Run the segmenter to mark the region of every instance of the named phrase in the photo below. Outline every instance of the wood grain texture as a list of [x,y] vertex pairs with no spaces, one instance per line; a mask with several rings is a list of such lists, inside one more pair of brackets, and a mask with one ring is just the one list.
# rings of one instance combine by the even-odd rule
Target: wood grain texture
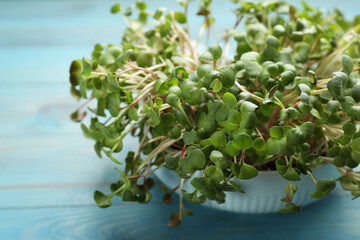
[[[0,217],[0,238],[5,236],[9,239],[119,239],[208,239],[267,239],[271,240],[286,239],[302,240],[337,239],[351,240],[360,238],[358,227],[360,210],[343,198],[332,197],[305,209],[301,215],[292,214],[286,215],[275,214],[263,215],[251,215],[227,213],[202,207],[192,208],[197,211],[194,216],[186,218],[178,229],[169,228],[165,226],[168,216],[163,212],[171,212],[176,210],[175,205],[167,206],[155,203],[139,207],[138,205],[117,205],[107,209],[99,209],[93,206],[71,207],[62,206],[49,208],[23,209],[16,209],[2,210]],[[23,221],[25,218],[28,222]]]
[[[0,240],[36,239],[202,239],[359,239],[360,209],[359,200],[352,201],[348,193],[338,190],[328,198],[314,205],[304,209],[302,214],[278,215],[246,215],[223,212],[200,206],[185,206],[195,211],[195,216],[185,218],[180,227],[175,229],[166,228],[166,222],[170,213],[177,209],[177,197],[170,206],[161,203],[161,193],[158,188],[153,190],[153,200],[150,204],[144,205],[123,202],[118,198],[113,199],[113,207],[106,209],[98,209],[92,199],[93,191],[97,189],[105,192],[109,191],[108,185],[119,178],[111,160],[97,158],[92,150],[93,141],[83,138],[79,125],[69,121],[69,115],[79,103],[69,97],[68,68],[71,60],[90,55],[93,45],[98,42],[119,42],[124,25],[119,17],[109,14],[109,7],[116,1],[58,1],[0,1],[0,236]],[[224,10],[233,9],[230,1],[215,1],[214,11],[219,20],[215,23],[219,33],[234,17]],[[341,7],[350,16],[354,16],[360,8],[360,1],[342,1]],[[151,10],[163,5],[169,7],[174,6],[174,2],[166,0],[148,0]],[[137,139],[127,138],[125,148],[136,149]],[[197,34],[200,22],[192,18],[193,35]],[[337,4],[336,0],[328,0],[325,7],[331,8]],[[314,0],[312,4],[322,7],[323,1]],[[134,1],[123,1],[126,6]],[[191,8],[189,13],[194,13],[195,8]],[[119,159],[123,158],[125,154],[119,154]],[[294,3],[299,6],[300,0]]]

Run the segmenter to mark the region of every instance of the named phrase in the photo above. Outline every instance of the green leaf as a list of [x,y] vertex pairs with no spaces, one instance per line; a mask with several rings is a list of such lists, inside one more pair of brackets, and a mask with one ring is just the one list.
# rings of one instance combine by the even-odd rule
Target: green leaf
[[258,173],[257,169],[252,166],[245,163],[232,163],[231,168],[231,170],[234,175],[235,176],[240,179],[245,179],[243,180],[251,179],[257,176],[258,174]]
[[186,145],[189,145],[194,144],[194,143],[196,139],[196,132],[193,130],[189,131],[191,132],[184,132],[183,137],[183,139]]
[[233,146],[239,150],[246,149],[244,150],[251,148],[253,142],[251,137],[248,134],[244,133],[239,133],[235,138],[233,142]]
[[155,100],[156,107],[157,106],[161,106],[163,104],[163,100],[160,98],[158,96]]
[[357,138],[353,140],[352,143],[352,150],[356,152],[359,152],[360,154],[360,138]]
[[83,67],[82,72],[83,76],[87,77],[91,74],[92,68],[90,60],[84,57],[83,57],[82,61],[82,65]]
[[213,133],[210,138],[210,140],[213,146],[217,148],[225,147],[226,143],[227,143],[227,139],[225,133],[222,131],[218,131],[214,133]]
[[310,95],[306,94],[305,92],[301,92],[300,97],[300,101],[305,105],[311,107],[310,99]]
[[195,177],[191,182],[191,183],[195,188],[195,189],[199,190],[201,194],[202,194],[206,197],[212,200],[216,200],[219,203],[223,203],[225,200],[225,195],[222,190],[221,192],[220,190],[214,187],[214,181],[213,181],[210,179],[205,178],[201,177]]
[[343,127],[344,135],[347,136],[353,136],[351,135],[355,134],[356,130],[356,128],[355,124],[350,121],[346,121],[345,123],[344,121]]
[[214,150],[210,153],[210,159],[214,164],[215,162],[216,167],[221,168],[219,169],[224,169],[228,167],[229,167],[230,161],[226,158],[225,158],[221,152]]
[[326,111],[330,112],[328,113],[336,114],[338,111],[340,107],[340,102],[335,100],[331,100],[333,101],[329,101],[326,106]]
[[360,106],[352,106],[348,112],[347,111],[348,116],[349,116],[356,119],[356,120],[360,120]]
[[321,198],[326,196],[335,188],[336,184],[335,180],[331,179],[333,180],[323,179],[321,179],[317,181],[316,188],[317,190],[309,195],[312,197],[317,198]]
[[162,7],[158,8],[155,12],[153,16],[154,19],[159,20],[164,12],[166,11],[166,9]]
[[[218,80],[219,74],[219,72],[215,70],[214,70],[207,72],[205,76],[199,81],[198,86],[199,87],[206,87],[204,88],[209,89],[211,88],[211,84],[216,80],[220,83],[222,83]],[[221,86],[220,89],[217,91],[221,90]]]
[[173,126],[168,130],[167,135],[168,137],[172,139],[176,139],[180,137],[181,135],[181,129],[179,128],[180,127],[175,125]]
[[288,180],[294,181],[298,181],[301,180],[299,173],[300,172],[298,172],[293,168],[292,167],[288,167],[286,172],[284,173],[283,177]]
[[197,194],[198,190],[193,191],[195,192],[189,193],[184,191],[182,192],[185,199],[189,202],[193,204],[201,204],[205,202],[206,201],[206,197],[202,196],[199,196],[198,198]]
[[120,100],[118,94],[114,93],[109,95],[108,96],[108,103],[107,107],[112,117],[117,117],[120,111]]
[[171,93],[166,97],[166,101],[170,106],[174,106],[177,107],[179,103],[179,99],[178,95],[175,94],[175,93]]
[[214,60],[217,60],[221,58],[222,54],[222,48],[217,44],[213,44],[215,45],[211,45],[208,49],[208,52],[212,55]]
[[343,90],[343,83],[340,77],[336,76],[329,80],[328,84],[327,82],[327,87],[328,89],[330,94],[335,98],[341,101],[342,101],[344,97]]
[[121,47],[115,46],[111,46],[113,47],[109,47],[106,52],[107,52],[113,55],[114,57],[115,58],[116,58],[123,52]]
[[170,218],[167,223],[168,227],[176,227],[181,224],[180,213],[178,212],[174,212],[170,217]]
[[299,63],[304,63],[308,62],[308,56],[311,48],[309,44],[304,42],[300,42],[296,47],[294,56],[296,61]]
[[174,170],[179,166],[179,162],[178,161],[175,157],[168,155],[169,156],[165,157],[165,167],[169,169]]
[[210,166],[205,169],[205,175],[216,182],[219,182],[223,180],[224,178],[223,171],[215,166]]
[[257,117],[255,113],[255,111],[258,107],[257,105],[253,103],[248,101],[243,101],[245,102],[242,102],[240,107],[240,111],[243,117],[243,119],[241,123],[241,126],[246,129],[249,129],[255,127],[257,123]]
[[300,127],[291,129],[287,134],[286,141],[288,145],[294,147],[298,146],[303,143],[308,142],[311,137],[314,131],[314,124],[311,122],[304,122]]
[[153,54],[144,52],[141,52],[141,53],[137,55],[136,62],[138,66],[143,67],[148,67],[152,66],[153,62],[153,56],[154,58]]
[[280,37],[284,35],[285,33],[285,28],[281,25],[276,25],[273,29],[273,33],[276,37]]
[[95,131],[86,127],[86,125],[82,123],[80,126],[85,136],[93,139],[98,141],[102,139],[103,136],[102,135],[99,131]]
[[109,195],[105,195],[101,192],[99,191],[95,191],[94,194],[94,199],[97,205],[101,208],[106,208],[111,206],[112,205],[111,201],[111,197],[113,196]]
[[222,88],[222,84],[219,80],[215,79],[211,84],[210,86],[213,90],[215,92],[219,92]]
[[136,8],[139,10],[145,10],[147,6],[146,3],[138,0],[136,3]]
[[239,184],[232,180],[229,181],[229,182],[233,187],[235,190],[241,193],[245,193],[245,192]]
[[225,123],[224,128],[225,132],[230,132],[234,130],[238,129],[242,119],[241,113],[234,110],[231,110],[229,113],[227,121]]
[[230,141],[226,144],[225,149],[226,153],[233,157],[238,156],[241,151],[241,149],[236,148],[234,143],[232,142],[234,141]]
[[351,152],[351,156],[352,160],[354,160],[356,163],[360,163],[360,152]]
[[341,78],[339,79],[341,80],[343,85],[345,86],[347,84],[348,80],[348,75],[346,73],[340,72],[336,72],[332,73],[336,76],[335,77]]
[[178,12],[174,12],[174,18],[178,23],[182,24],[186,23],[187,19],[185,14],[183,12],[177,11]]
[[253,142],[252,146],[259,155],[265,155],[266,153],[266,149],[265,140],[263,138],[259,137],[257,138],[253,141]]
[[231,110],[235,108],[237,104],[237,100],[235,96],[231,93],[227,92],[223,95],[223,100],[222,98],[223,103],[227,106],[229,110]]
[[259,77],[263,70],[263,67],[257,62],[254,61],[247,63],[245,66],[246,73],[251,77],[254,78]]
[[176,118],[174,114],[172,113],[167,113],[163,115],[158,126],[153,129],[152,132],[154,135],[158,136],[160,135],[167,136],[167,133],[168,135],[170,129],[174,124],[176,122]]
[[311,89],[307,84],[301,83],[298,85],[298,87],[301,93],[302,92],[303,92],[307,94],[307,95],[311,95]]
[[360,190],[355,190],[357,191],[352,191],[351,193],[354,197],[353,196],[352,200],[358,199],[356,198],[360,197]]
[[352,150],[351,153],[351,157],[356,163],[360,163],[360,138],[355,138],[357,139],[353,139],[351,146]]
[[303,32],[298,31],[294,31],[289,37],[292,41],[296,42],[300,42],[302,41],[304,36]]
[[86,114],[86,112],[79,112],[79,110],[77,110],[70,115],[71,120],[76,122],[80,122],[85,118]]
[[284,160],[280,159],[279,158],[276,162],[276,168],[277,170],[280,174],[282,176],[286,179],[292,181],[296,181],[301,180],[299,173],[289,164],[288,167],[285,163]]
[[221,58],[222,53],[222,49],[221,48],[218,44],[213,44],[215,45],[211,45],[208,49],[207,52],[206,52],[199,57],[199,60],[204,61],[210,62],[211,61],[215,61]]
[[282,81],[283,85],[287,85],[291,83],[294,79],[296,76],[293,71],[286,71],[280,74]]
[[233,71],[232,71],[230,67],[224,67],[219,69],[219,78],[222,83],[223,86],[227,88],[229,88],[233,86],[235,82],[235,75]]
[[270,133],[269,131],[271,138],[278,139],[282,139],[284,136],[283,127],[279,126],[275,126],[271,128],[270,129]]
[[355,102],[353,98],[349,96],[345,96],[343,100],[342,102],[341,100],[342,112],[343,112],[347,113],[349,116],[349,112],[351,108],[355,105]]
[[280,112],[280,119],[285,121],[289,121],[291,119],[298,119],[302,116],[301,115],[298,110],[292,107],[288,107],[290,108],[282,109]]
[[342,147],[341,145],[338,155],[335,157],[333,162],[335,166],[340,167],[344,167],[346,165],[347,159],[351,158],[352,153],[349,147]]
[[358,103],[360,102],[360,82],[358,83],[353,87],[352,92],[352,96],[354,100]]
[[247,52],[241,55],[240,61],[241,60],[246,63],[253,62],[251,61],[259,62],[260,60],[260,54],[258,52],[250,51],[252,52]]
[[213,70],[213,69],[212,65],[208,64],[202,64],[198,67],[197,71],[197,75],[198,79],[202,79],[207,73]]
[[201,190],[199,189],[204,189],[206,186],[205,179],[202,177],[196,177],[192,179],[190,183],[191,183],[192,186],[196,189]]
[[279,48],[280,44],[280,43],[279,39],[271,35],[268,35],[266,39],[267,45],[275,48]]
[[176,94],[179,98],[181,95],[181,91],[180,87],[176,86],[172,86],[168,89],[169,93],[173,93]]
[[310,113],[312,116],[318,118],[316,119],[321,119],[320,113],[314,108],[312,109],[311,109]]
[[264,48],[263,55],[264,60],[275,60],[278,56],[279,54],[278,49],[270,46],[267,46]]
[[107,76],[107,80],[111,89],[116,90],[120,90],[122,89],[119,84],[117,79],[116,74],[109,72],[108,72]]
[[217,110],[215,114],[215,120],[219,122],[225,121],[228,117],[229,113],[229,110],[225,104],[221,103],[220,107]]
[[204,168],[206,162],[204,153],[199,149],[195,149],[188,155],[190,156],[185,157],[180,160],[180,166],[182,170],[186,173],[193,174],[196,170],[200,170]]
[[222,153],[216,150],[213,150],[210,155],[210,160],[215,163],[217,162],[224,157]]
[[280,69],[279,71],[278,65],[273,63],[274,64],[270,64],[267,66],[267,70],[271,77],[273,77],[273,78],[278,76],[280,73]]
[[294,148],[289,147],[286,142],[286,137],[283,137],[283,138],[279,140],[280,139],[269,138],[266,143],[266,153],[270,155],[282,154],[286,155],[290,155],[294,153]]
[[103,53],[100,57],[98,61],[99,65],[103,66],[107,66],[114,63],[115,61],[115,59],[113,55],[107,52]]
[[283,208],[277,212],[285,214],[286,213],[290,213],[294,212],[299,213],[301,212],[301,205],[299,205],[299,206],[291,202],[289,202],[285,204],[284,208]]
[[211,53],[207,51],[208,52],[206,52],[199,56],[199,59],[200,61],[209,62],[213,61],[214,59]]
[[111,10],[110,10],[112,14],[114,14],[120,11],[121,11],[121,7],[119,3],[114,4],[111,8]]
[[353,60],[347,55],[342,55],[343,72],[344,72],[348,75],[350,75],[352,73],[353,67]]
[[125,64],[128,60],[133,50],[134,49],[129,49],[127,50],[117,57],[115,61],[118,66],[121,66]]
[[130,120],[137,121],[139,120],[139,117],[137,113],[137,109],[135,108],[130,108],[128,111],[128,115]]

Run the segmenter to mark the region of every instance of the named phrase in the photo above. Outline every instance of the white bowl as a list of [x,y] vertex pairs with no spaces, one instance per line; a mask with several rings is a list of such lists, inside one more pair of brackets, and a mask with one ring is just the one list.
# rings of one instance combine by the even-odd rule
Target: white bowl
[[[274,213],[283,208],[285,203],[279,200],[285,197],[284,188],[287,184],[287,180],[283,178],[275,171],[259,171],[258,177],[248,180],[244,180],[236,179],[246,193],[234,192],[225,192],[226,194],[225,203],[219,205],[216,201],[208,200],[202,205],[221,210],[242,213],[262,214],[265,213]],[[307,175],[301,175],[301,181],[292,181],[292,184],[298,186],[298,191],[295,193],[293,201],[296,204],[301,204],[302,206],[306,206],[320,200],[320,199],[310,197],[310,194],[316,190],[315,185]],[[154,173],[161,182],[171,189],[180,184],[180,177],[174,172],[162,167]],[[328,179],[339,176],[339,174],[334,166],[327,164],[324,164],[313,170],[312,176],[317,180],[324,178]],[[190,184],[191,178],[184,185],[184,189],[188,192],[194,192],[194,187]],[[199,175],[200,172],[199,171],[193,175]]]

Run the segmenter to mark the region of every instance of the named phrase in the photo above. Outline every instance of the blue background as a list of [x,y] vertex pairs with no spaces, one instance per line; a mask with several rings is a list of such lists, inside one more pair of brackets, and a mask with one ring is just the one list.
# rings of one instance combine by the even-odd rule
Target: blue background
[[[68,69],[71,60],[85,56],[89,56],[95,43],[119,43],[124,26],[122,19],[109,13],[109,8],[115,2],[109,1],[0,1],[0,239],[193,239],[360,239],[360,200],[351,201],[351,195],[338,189],[331,196],[318,203],[304,209],[302,214],[243,215],[223,212],[200,206],[186,206],[196,212],[193,217],[186,217],[180,227],[174,229],[166,226],[169,214],[177,209],[176,201],[170,206],[162,204],[159,189],[153,191],[154,198],[150,204],[144,205],[126,203],[113,199],[114,206],[107,209],[99,209],[94,203],[92,197],[95,188],[108,192],[108,185],[119,177],[112,164],[108,159],[100,159],[94,154],[91,141],[84,138],[78,125],[69,120],[69,115],[79,104],[69,96]],[[221,29],[232,26],[234,18],[230,11],[234,5],[229,1],[221,0],[214,3],[214,13],[217,18],[216,26],[218,37]],[[324,1],[312,1],[312,5],[331,8],[339,4],[349,18],[359,13],[360,1]],[[179,8],[173,1],[147,1],[151,9],[161,6]],[[191,17],[192,34],[196,37],[200,24],[200,17]],[[136,140],[128,139],[125,148],[130,149],[136,148]],[[130,1],[123,0],[124,5],[128,5]],[[194,12],[196,8],[191,8],[190,14]],[[299,6],[299,1],[293,1]]]

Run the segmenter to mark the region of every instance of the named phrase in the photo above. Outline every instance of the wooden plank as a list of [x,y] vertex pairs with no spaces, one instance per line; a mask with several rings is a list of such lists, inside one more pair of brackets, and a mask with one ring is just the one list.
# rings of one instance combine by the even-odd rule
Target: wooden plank
[[[73,183],[54,183],[56,184],[46,183],[35,184],[29,185],[30,184],[15,186],[0,186],[0,214],[2,210],[16,209],[45,208],[77,207],[92,206],[96,206],[93,197],[94,191],[98,190],[107,194],[111,193],[109,187],[112,182],[75,182]],[[142,205],[130,202],[123,202],[120,197],[114,197],[112,200],[113,205],[137,205],[141,208]],[[150,205],[162,202],[161,198],[162,194],[160,190],[156,189],[156,194],[152,200]],[[112,175],[117,176],[117,174],[113,171]]]
[[[48,46],[50,47],[42,46],[9,48],[4,46],[0,47],[0,67],[1,75],[0,80],[1,84],[11,85],[15,85],[19,88],[22,87],[26,88],[31,87],[33,83],[44,85],[48,85],[52,83],[60,83],[64,86],[69,86],[69,67],[72,60],[76,59],[80,59],[84,56],[90,56],[95,42],[81,46],[61,47]],[[19,71],[19,66],[21,66],[21,71]]]
[[[57,2],[32,2],[22,2],[20,9],[17,2],[0,2],[0,16],[4,16],[0,20],[0,33],[7,37],[1,39],[0,44],[7,46],[52,45],[63,46],[61,45],[78,44],[85,42],[90,43],[94,41],[98,42],[110,36],[119,36],[124,28],[124,23],[121,18],[110,14],[110,8],[113,3],[109,2],[94,2],[72,1],[59,3]],[[218,8],[214,8],[214,12],[219,16],[216,26],[219,34],[226,26],[224,21],[229,21],[229,15],[222,17],[225,13],[222,9],[233,9],[234,5],[229,1],[221,3],[222,10]],[[175,2],[163,0],[153,0],[148,2],[148,8],[153,11],[162,6],[173,9]],[[192,33],[196,36],[203,19],[195,15],[197,4],[193,4],[194,7],[190,9],[190,13],[194,20]],[[125,8],[136,1],[127,1],[120,4]],[[37,32],[41,33],[40,35],[34,34]],[[26,34],[27,38],[22,38]],[[112,41],[117,39],[110,38]]]
[[[0,186],[0,213],[2,210],[15,209],[42,208],[76,207],[87,206],[95,206],[95,203],[93,199],[93,194],[95,190],[103,191],[105,194],[110,192],[109,188],[110,182],[95,182],[83,183],[75,182],[70,184],[58,183],[54,184],[48,183],[35,184],[31,185],[9,186]],[[120,200],[120,198],[115,197],[112,202],[115,204],[120,204],[124,205],[125,203]]]
[[[84,139],[80,133],[78,137],[68,136],[54,136],[50,135],[42,136],[32,136],[8,138],[0,140],[0,186],[36,184],[46,183],[46,184],[82,182],[105,182],[117,180],[119,176],[114,169],[115,164],[104,155],[104,159],[99,159],[92,148],[94,142]],[[124,149],[136,149],[137,141],[135,138],[127,137],[124,141]],[[126,150],[114,156],[120,160],[126,157],[127,152]]]
[[264,239],[272,240],[285,239],[303,239],[312,240],[325,239],[330,240],[334,239],[351,240],[359,238],[358,223],[360,219],[360,210],[355,201],[349,202],[337,197],[331,197],[305,209],[302,214],[292,214],[284,215],[278,214],[256,215],[236,214],[219,211],[200,206],[191,207],[195,212],[194,216],[185,218],[179,228],[166,228],[166,222],[171,212],[178,208],[175,204],[168,206],[161,204],[115,206],[105,209],[87,206],[66,208],[16,209],[1,211],[0,218],[0,238],[14,239],[126,239]]
[[[70,121],[70,115],[76,108],[80,106],[82,102],[79,102],[70,96],[70,87],[65,84],[44,84],[21,86],[14,85],[8,86],[2,86],[0,89],[0,136],[28,136],[38,134],[56,134],[60,136],[67,134],[74,135],[80,134],[80,124]],[[93,107],[92,104],[88,105]]]

